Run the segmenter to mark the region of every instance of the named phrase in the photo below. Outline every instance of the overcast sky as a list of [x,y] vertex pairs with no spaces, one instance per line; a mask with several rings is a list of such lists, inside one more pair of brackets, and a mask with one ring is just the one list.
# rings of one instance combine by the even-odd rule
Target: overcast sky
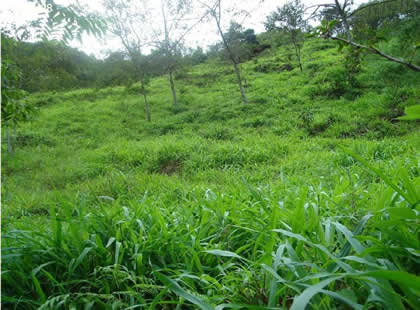
[[[230,7],[240,8],[251,13],[248,17],[241,16],[236,18],[239,21],[243,21],[244,28],[252,28],[258,33],[264,31],[264,27],[263,23],[267,15],[286,2],[286,0],[226,0],[221,2],[226,10]],[[37,7],[32,3],[25,0],[1,0],[0,9],[0,25],[7,23],[13,23],[20,25],[37,18],[38,14],[42,12],[41,8]],[[109,50],[115,50],[122,49],[118,39],[108,36],[102,41],[95,38],[84,35],[82,44],[76,41],[70,43],[71,46],[78,48],[89,54],[93,54],[98,57],[103,58]],[[187,46],[192,47],[200,46],[204,48],[211,44],[215,43],[219,38],[214,22],[210,22],[201,25],[190,32],[186,38],[186,42]],[[79,3],[90,10],[103,11],[101,4],[103,0],[79,0]],[[302,0],[307,6],[322,3],[333,2],[330,0],[320,0],[308,1]],[[223,16],[224,26],[227,27],[233,16],[227,13]],[[77,0],[56,0],[56,3],[67,5]],[[159,0],[151,0],[152,5],[159,5]],[[366,1],[360,0],[356,0],[355,3],[359,4]]]

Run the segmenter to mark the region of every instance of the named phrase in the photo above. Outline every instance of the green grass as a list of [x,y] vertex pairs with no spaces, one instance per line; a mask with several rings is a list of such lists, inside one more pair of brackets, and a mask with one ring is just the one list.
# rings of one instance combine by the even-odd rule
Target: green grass
[[304,46],[304,71],[258,72],[254,68],[262,63],[282,64],[284,49],[242,65],[248,86],[246,90],[251,102],[248,106],[241,106],[232,70],[227,64],[207,63],[191,68],[175,80],[181,105],[173,109],[167,79],[160,77],[152,80],[149,96],[152,107],[152,123],[146,122],[142,99],[133,88],[85,89],[68,92],[34,94],[28,99],[41,107],[35,120],[18,128],[16,153],[2,156],[2,304],[10,309],[306,309],[415,309],[420,297],[419,262],[420,141],[418,122],[395,122],[406,106],[414,105],[420,98],[420,77],[376,58],[366,60],[359,76],[360,90],[348,89],[333,78],[342,70],[342,57],[330,43],[312,39]]

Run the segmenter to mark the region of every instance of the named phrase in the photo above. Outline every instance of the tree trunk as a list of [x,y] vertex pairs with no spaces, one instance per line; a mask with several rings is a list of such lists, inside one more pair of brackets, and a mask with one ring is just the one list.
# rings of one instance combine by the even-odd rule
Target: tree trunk
[[303,70],[301,62],[300,53],[300,49],[296,41],[296,38],[293,38],[293,44],[295,48],[295,53],[298,61],[299,67],[301,72],[303,72]]
[[245,91],[242,84],[242,80],[239,67],[238,66],[234,61],[233,63],[235,72],[237,76],[238,84],[241,95],[241,98],[244,105],[248,104],[248,100],[246,96]]
[[147,121],[151,122],[151,114],[150,107],[148,102],[145,88],[143,84],[143,82],[141,86],[141,87],[144,100],[145,108],[146,115]]
[[169,71],[169,78],[170,84],[173,100],[173,105],[176,106],[177,106],[177,98],[174,82],[173,77],[173,73],[171,69]]
[[234,67],[235,72],[237,77],[237,80],[239,88],[241,94],[241,98],[244,105],[248,104],[248,100],[246,96],[244,88],[242,84],[242,80],[240,70],[238,64],[238,63],[235,58],[235,56],[230,48],[230,47],[223,34],[223,32],[221,28],[220,21],[217,16],[215,12],[213,12],[213,16],[215,19],[224,46],[228,52],[230,58]]
[[16,128],[16,124],[14,124],[13,131],[13,143],[16,143],[17,137]]
[[[303,69],[300,56],[300,50],[299,52],[298,50],[297,56],[300,69],[301,72],[303,72]],[[299,50],[299,48],[297,49]]]
[[151,113],[149,103],[148,103],[146,94],[143,94],[145,106],[146,115],[147,121],[151,122]]
[[[172,52],[169,40],[169,34],[166,15],[164,5],[162,0],[160,2],[161,6],[161,10],[163,19],[164,27],[165,40],[164,44],[165,48],[165,54],[170,60],[172,57]],[[169,65],[169,78],[172,95],[173,99],[173,103],[174,107],[176,107],[178,102],[177,103],[177,99],[176,92],[173,77],[173,69],[171,65]]]
[[6,129],[7,143],[7,151],[8,153],[12,153],[13,151],[11,139],[10,134],[9,127],[7,126],[4,128]]

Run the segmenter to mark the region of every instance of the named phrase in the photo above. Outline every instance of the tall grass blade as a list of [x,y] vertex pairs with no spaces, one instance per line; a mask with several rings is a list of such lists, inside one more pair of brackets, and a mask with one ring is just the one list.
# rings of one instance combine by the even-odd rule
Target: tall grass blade
[[180,297],[181,297],[187,300],[200,308],[200,309],[205,310],[214,310],[214,307],[213,307],[200,298],[189,293],[185,290],[175,281],[167,277],[160,273],[156,273],[156,274],[160,281],[161,281],[166,285],[168,286],[170,290]]
[[321,292],[322,292],[323,288],[333,282],[344,277],[344,275],[340,275],[342,276],[335,276],[324,280],[315,285],[313,285],[303,291],[304,292],[295,298],[291,307],[290,310],[305,310],[306,307],[310,301],[313,296]]

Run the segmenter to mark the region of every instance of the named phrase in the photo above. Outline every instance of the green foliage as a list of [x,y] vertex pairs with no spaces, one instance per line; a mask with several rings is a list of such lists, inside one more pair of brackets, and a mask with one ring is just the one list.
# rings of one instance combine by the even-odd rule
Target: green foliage
[[21,72],[14,63],[6,58],[2,57],[1,66],[2,67],[1,74],[1,91],[2,95],[1,100],[1,115],[3,124],[7,124],[11,123],[15,125],[29,119],[34,112],[34,106],[26,102],[25,99],[26,93],[19,88],[21,77]]
[[191,54],[186,56],[187,61],[191,62],[192,65],[196,65],[205,62],[207,59],[207,55],[206,55],[201,47],[197,47]]
[[[255,51],[259,44],[257,38],[253,29],[246,29],[241,25],[232,21],[228,30],[224,35],[226,41],[237,62],[244,62],[249,60],[255,56]],[[223,60],[230,60],[229,52],[225,49],[220,47],[221,50],[219,52]]]
[[62,90],[66,90],[87,87],[102,87],[123,85],[125,86],[138,81],[144,75],[155,76],[163,73],[161,59],[155,55],[148,56],[140,55],[136,61],[137,65],[145,68],[144,72],[136,69],[125,53],[119,52],[114,52],[110,54],[103,60],[99,60],[73,48],[68,47],[59,42],[49,41],[32,43],[26,42],[19,42],[12,38],[2,34],[2,56],[14,62],[21,72],[19,83],[21,89],[29,92]]
[[37,30],[37,36],[40,37],[44,40],[57,40],[62,41],[66,44],[70,41],[76,38],[80,41],[82,40],[82,34],[85,33],[92,35],[98,38],[104,35],[107,29],[107,25],[105,19],[98,15],[85,11],[79,3],[66,6],[58,4],[53,0],[28,0],[47,10],[47,14],[40,13],[40,18],[31,24],[31,27]]
[[277,11],[273,12],[268,16],[265,24],[265,28],[269,31],[280,30],[286,34],[289,38],[288,39],[289,43],[293,44],[295,50],[295,54],[299,65],[302,72],[301,54],[301,50],[304,42],[304,34],[308,27],[307,21],[304,16],[305,12],[304,6],[300,0],[295,0],[287,3],[282,7],[277,8]]
[[[63,54],[63,45],[76,38],[81,42],[82,34],[85,32],[98,38],[105,34],[107,25],[104,19],[98,15],[86,12],[78,3],[67,6],[56,4],[54,0],[29,0],[39,6],[43,7],[47,12],[40,13],[38,19],[30,22],[29,25],[25,25],[18,27],[12,24],[12,29],[16,32],[13,34],[19,42],[11,38],[10,29],[3,29],[1,34],[2,64],[5,57],[8,62],[17,63],[23,72],[24,79],[19,84],[18,88],[32,91],[37,90],[46,90],[63,88],[58,84],[66,85],[71,84],[67,88],[84,85],[75,85],[76,75],[74,69],[75,65],[70,63],[69,58],[74,61],[74,49],[64,48]],[[43,43],[29,44],[22,41],[27,40],[31,37],[31,31],[35,31],[35,37],[43,40]],[[83,72],[76,77],[83,82],[88,76]],[[80,58],[87,55],[76,51],[78,63],[82,62]],[[44,74],[45,67],[55,72],[53,76],[49,71],[49,74]],[[73,58],[60,55],[70,52],[73,52]],[[37,45],[42,45],[41,52],[37,51]],[[29,62],[35,61],[35,63],[24,63],[29,60]],[[55,81],[47,80],[52,77]],[[53,50],[53,57],[51,57],[51,50]],[[35,85],[29,85],[34,82]]]
[[360,86],[358,80],[356,79],[357,75],[357,74],[361,72],[361,64],[363,53],[360,49],[357,49],[351,46],[350,46],[346,48],[345,55],[345,61],[344,65],[346,70],[346,79],[349,85],[352,89],[357,90]]

